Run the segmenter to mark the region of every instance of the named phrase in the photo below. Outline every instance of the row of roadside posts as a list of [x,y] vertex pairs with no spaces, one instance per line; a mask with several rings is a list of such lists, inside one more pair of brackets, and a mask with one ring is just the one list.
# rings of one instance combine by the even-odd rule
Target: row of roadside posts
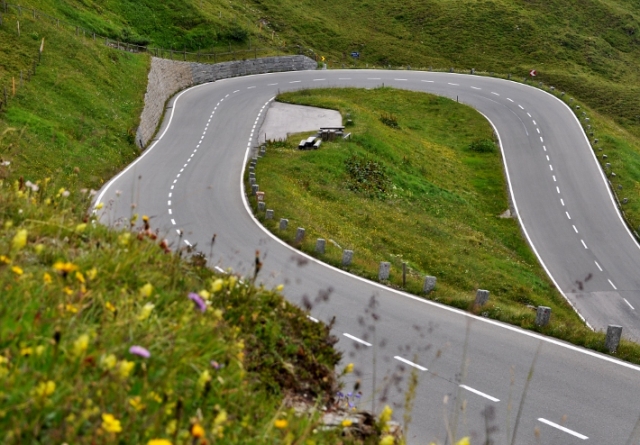
[[[266,220],[271,220],[275,217],[273,209],[266,209],[265,197],[264,192],[259,191],[259,186],[256,182],[255,175],[255,168],[258,157],[253,157],[249,166],[249,179],[252,195],[257,197],[258,205],[258,211],[264,211]],[[616,352],[621,338],[622,326],[608,325],[605,340],[605,347],[611,354]],[[551,308],[544,306],[537,306],[535,325],[541,327],[547,326],[550,320]],[[379,267],[378,280],[382,282],[389,280],[391,269],[391,262],[381,261]],[[488,302],[490,294],[489,290],[477,289],[474,303],[475,307],[481,307]],[[437,278],[433,276],[424,276],[422,292],[428,294],[435,289]],[[341,263],[344,268],[350,266],[353,259],[354,250],[343,249]],[[315,247],[315,252],[321,255],[325,254],[326,240],[318,237]],[[305,229],[298,226],[294,240],[296,247],[301,244],[305,236]],[[287,230],[289,221],[285,218],[281,218],[279,222],[279,231]],[[402,275],[403,287],[406,286],[407,263],[402,262]],[[259,157],[264,156],[266,151],[266,146],[260,146]]]

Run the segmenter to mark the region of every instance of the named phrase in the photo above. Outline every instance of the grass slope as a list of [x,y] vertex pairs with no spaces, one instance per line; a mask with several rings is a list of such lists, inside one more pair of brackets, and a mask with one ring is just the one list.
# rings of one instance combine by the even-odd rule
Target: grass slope
[[[438,280],[437,288],[429,298],[599,350],[604,351],[604,337],[589,330],[553,286],[521,235],[517,220],[498,217],[508,208],[506,187],[500,153],[492,141],[492,129],[483,117],[472,109],[445,98],[387,88],[372,89],[310,90],[279,95],[281,101],[334,109],[350,116],[355,125],[347,128],[352,134],[351,140],[326,143],[317,151],[297,151],[298,136],[286,143],[272,143],[256,168],[256,180],[265,193],[268,207],[275,210],[274,220],[264,220],[264,214],[258,215],[264,224],[277,235],[314,256],[316,238],[328,239],[326,254],[319,257],[339,267],[343,249],[354,249],[354,262],[349,270],[377,281],[379,261],[388,261],[393,265],[389,286],[402,287],[402,261],[408,264],[406,290],[421,294],[424,275],[435,275]],[[535,326],[535,307],[540,305],[552,307],[552,322],[543,329]],[[478,288],[491,290],[491,304],[480,309],[471,307]],[[640,361],[640,347],[627,344],[621,355],[632,361]],[[296,227],[305,227],[305,240],[300,246],[294,242]],[[288,218],[290,228],[283,232],[276,227],[280,218]]]

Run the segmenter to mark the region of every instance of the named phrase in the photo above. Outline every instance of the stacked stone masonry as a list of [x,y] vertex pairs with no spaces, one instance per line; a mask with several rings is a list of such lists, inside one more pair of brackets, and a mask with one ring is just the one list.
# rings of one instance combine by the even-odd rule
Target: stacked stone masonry
[[317,63],[304,55],[290,56],[272,57],[212,64],[185,62],[156,58],[152,58],[151,67],[148,77],[148,84],[145,96],[145,103],[136,136],[136,142],[140,148],[145,147],[151,140],[159,124],[166,103],[174,94],[191,86],[214,81],[221,79],[246,75],[288,71],[311,70],[316,69]]

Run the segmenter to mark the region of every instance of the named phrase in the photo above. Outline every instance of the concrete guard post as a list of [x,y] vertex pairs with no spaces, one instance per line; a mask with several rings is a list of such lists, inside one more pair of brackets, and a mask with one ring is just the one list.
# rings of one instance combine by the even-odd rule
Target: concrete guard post
[[279,229],[282,230],[286,230],[288,225],[288,219],[286,219],[282,218],[281,220],[280,218]]
[[478,289],[476,293],[475,304],[477,306],[482,306],[487,303],[487,302],[489,298],[489,293],[491,293],[487,290]]
[[621,337],[622,330],[622,326],[614,325],[608,325],[605,340],[605,346],[610,353],[616,353]]
[[304,238],[305,233],[305,229],[300,227],[298,227],[296,233],[295,239],[295,243],[297,244],[301,243]]
[[545,326],[549,323],[551,312],[551,308],[543,306],[538,306],[537,308],[536,319],[535,324],[538,326]]
[[389,262],[380,262],[379,271],[379,281],[388,280],[389,278],[390,272],[390,268],[391,266]]
[[426,295],[427,294],[434,290],[436,285],[436,277],[432,276],[426,276],[424,280],[423,287],[423,291]]
[[265,214],[266,219],[273,219],[274,215],[274,213],[273,209],[267,209],[266,212],[266,216]]
[[315,251],[320,254],[324,254],[325,253],[325,249],[326,243],[325,239],[323,239],[319,238],[318,240],[317,238],[316,244]]
[[345,266],[349,266],[351,263],[353,256],[353,250],[343,250],[342,261],[342,265]]

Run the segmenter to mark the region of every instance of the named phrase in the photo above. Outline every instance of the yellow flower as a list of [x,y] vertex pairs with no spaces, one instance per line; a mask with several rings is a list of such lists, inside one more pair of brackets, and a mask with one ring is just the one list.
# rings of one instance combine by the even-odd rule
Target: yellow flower
[[386,436],[385,436],[380,440],[379,445],[394,445],[395,441],[393,437],[393,436],[388,435]]
[[131,233],[129,232],[125,232],[118,236],[118,240],[119,244],[125,247],[128,245],[131,237]]
[[391,408],[387,405],[386,404],[379,418],[381,423],[385,423],[391,420],[391,417],[393,412]]
[[353,424],[352,420],[348,419],[344,419],[341,423],[342,427],[349,427]]
[[226,411],[225,410],[221,410],[215,418],[213,423],[214,427],[214,428],[219,426],[223,424],[228,420],[228,416]]
[[455,445],[470,445],[470,438],[467,436],[460,439],[460,440],[455,443]]
[[238,279],[235,275],[231,275],[228,279],[229,285],[229,289],[231,289],[236,286],[235,285]]
[[211,381],[211,376],[209,371],[208,370],[204,370],[200,375],[198,381],[198,386],[200,389],[204,388],[207,382]]
[[138,396],[136,396],[129,399],[129,403],[137,412],[141,411],[145,409],[145,405],[141,402],[141,398]]
[[135,366],[135,362],[131,362],[126,360],[122,360],[119,364],[118,369],[118,374],[120,378],[124,380],[128,378],[129,375]]
[[349,374],[349,373],[353,372],[354,366],[354,364],[353,363],[349,363],[344,369],[343,373],[345,374]]
[[77,271],[75,275],[75,277],[79,282],[84,284],[86,282],[84,277],[82,273],[79,271]]
[[103,355],[100,360],[100,365],[102,369],[106,370],[110,370],[114,368],[117,362],[115,355],[111,354],[107,355]]
[[33,354],[33,348],[31,347],[23,347],[22,349],[21,347],[20,354],[22,356],[29,356]]
[[204,289],[200,291],[199,290],[198,295],[207,300],[211,298],[211,294],[206,290]]
[[74,343],[73,347],[73,351],[74,355],[79,356],[83,354],[87,350],[89,343],[90,338],[88,334],[82,334]]
[[66,277],[68,274],[78,269],[78,266],[77,266],[70,262],[66,262],[58,261],[53,266],[54,270],[55,270],[62,275]]
[[86,272],[86,275],[89,280],[94,280],[97,274],[97,269],[94,267]]
[[45,347],[44,345],[40,345],[35,348],[35,352],[36,356],[40,356],[45,351]]
[[33,390],[34,395],[41,398],[46,398],[53,394],[56,388],[56,385],[54,381],[48,380],[50,381],[39,383],[37,387]]
[[166,427],[165,429],[165,433],[168,435],[173,435],[175,432],[177,427],[177,423],[175,419],[173,419],[168,422]]
[[172,444],[169,440],[163,439],[152,439],[148,441],[147,445],[172,445]]
[[224,282],[222,279],[216,279],[212,284],[212,290],[214,293],[218,292],[222,289]]
[[35,246],[35,250],[37,254],[41,254],[43,251],[45,247],[43,244],[38,244]]
[[106,431],[112,433],[118,433],[122,431],[122,428],[119,420],[117,420],[112,414],[104,413],[102,415],[102,428]]
[[98,210],[102,209],[104,207],[104,203],[102,202],[100,202],[95,205],[95,209]]
[[71,304],[66,304],[65,307],[66,311],[74,314],[78,312],[78,308],[75,306]]
[[10,264],[11,260],[6,256],[4,255],[0,255],[0,263],[9,264]]
[[66,286],[63,288],[63,292],[68,295],[72,295],[73,293],[73,289],[68,286]]
[[23,269],[18,266],[13,266],[11,269],[15,274],[19,276],[23,274],[24,273]]
[[196,438],[200,438],[204,437],[205,433],[204,429],[200,424],[196,423],[191,427],[191,435]]
[[84,231],[86,228],[87,224],[85,223],[81,223],[76,226],[75,231],[76,233],[80,233]]
[[284,285],[282,284],[281,284],[276,287],[276,291],[280,292],[284,289]]
[[45,284],[50,284],[52,282],[52,278],[50,274],[46,272],[45,272],[43,276],[43,280]]
[[288,425],[288,421],[285,419],[278,419],[274,421],[274,426],[279,429],[283,429],[287,427]]
[[105,308],[110,311],[113,312],[117,311],[116,310],[116,307],[110,302],[107,301],[105,304]]
[[162,401],[162,397],[157,393],[153,391],[152,390],[149,394],[150,398],[157,402],[157,403],[161,403]]
[[26,229],[20,229],[13,238],[12,243],[12,249],[17,251],[20,250],[26,246],[27,242],[27,233],[28,233]]
[[155,305],[149,302],[144,305],[141,309],[140,313],[137,318],[140,321],[146,320],[150,315],[155,307]]
[[150,297],[153,291],[153,286],[149,283],[144,284],[139,290],[140,296],[148,298]]

